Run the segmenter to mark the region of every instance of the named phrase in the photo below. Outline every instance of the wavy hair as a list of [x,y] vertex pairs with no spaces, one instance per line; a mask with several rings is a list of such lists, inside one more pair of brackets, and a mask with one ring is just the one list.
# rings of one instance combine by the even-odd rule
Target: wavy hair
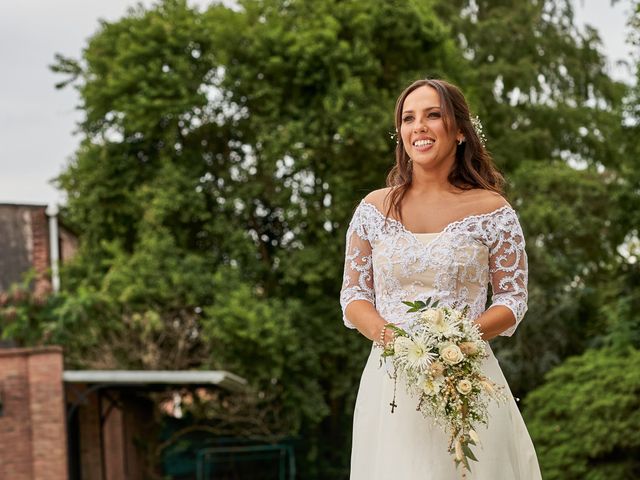
[[428,86],[436,90],[439,96],[441,113],[445,127],[450,133],[460,130],[466,140],[456,148],[454,165],[448,177],[449,183],[463,190],[469,190],[475,188],[481,188],[503,194],[504,178],[495,165],[491,156],[481,142],[471,120],[468,104],[459,88],[452,84],[440,79],[422,79],[414,82],[401,93],[396,102],[395,111],[395,122],[397,141],[395,156],[397,161],[387,176],[385,185],[392,187],[387,195],[391,198],[386,214],[387,218],[393,209],[398,219],[402,220],[401,203],[412,181],[412,167],[400,134],[403,104],[407,96],[416,89],[423,86]]

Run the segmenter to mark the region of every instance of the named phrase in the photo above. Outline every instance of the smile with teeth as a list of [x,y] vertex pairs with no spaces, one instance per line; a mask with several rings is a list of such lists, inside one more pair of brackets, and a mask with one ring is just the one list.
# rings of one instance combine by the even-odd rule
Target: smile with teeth
[[418,140],[413,143],[414,146],[417,147],[424,147],[432,145],[434,142],[434,140],[426,139],[424,140]]

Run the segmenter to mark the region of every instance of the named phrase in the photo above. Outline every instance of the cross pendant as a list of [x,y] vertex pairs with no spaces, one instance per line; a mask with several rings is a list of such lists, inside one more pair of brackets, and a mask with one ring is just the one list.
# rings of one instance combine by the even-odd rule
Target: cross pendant
[[391,409],[391,413],[395,413],[394,412],[395,407],[397,407],[397,403],[396,405],[395,401],[393,401],[390,403]]

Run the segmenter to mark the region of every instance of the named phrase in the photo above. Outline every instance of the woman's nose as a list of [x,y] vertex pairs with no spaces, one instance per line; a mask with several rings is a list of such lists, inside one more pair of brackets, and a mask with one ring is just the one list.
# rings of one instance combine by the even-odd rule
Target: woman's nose
[[414,131],[417,132],[422,131],[426,131],[427,129],[426,123],[422,121],[419,121],[418,123],[417,121],[414,127]]

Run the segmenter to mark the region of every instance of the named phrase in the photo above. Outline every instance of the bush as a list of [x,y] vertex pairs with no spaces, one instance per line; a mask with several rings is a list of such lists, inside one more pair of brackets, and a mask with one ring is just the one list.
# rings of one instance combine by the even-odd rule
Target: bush
[[570,358],[547,374],[543,385],[529,394],[524,414],[540,460],[543,476],[547,480],[604,480],[640,478],[640,351],[630,347],[626,349],[589,350],[582,355]]

